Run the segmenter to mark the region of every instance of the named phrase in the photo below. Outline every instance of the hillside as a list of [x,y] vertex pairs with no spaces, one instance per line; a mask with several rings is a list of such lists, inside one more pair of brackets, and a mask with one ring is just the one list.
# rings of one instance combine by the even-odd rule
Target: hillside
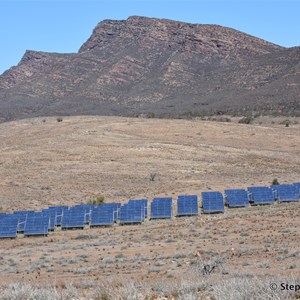
[[[298,145],[300,144],[299,123],[288,127],[281,125],[245,125],[194,120],[170,120],[82,116],[80,117],[64,117],[62,122],[57,122],[56,118],[32,119],[4,123],[0,124],[0,175],[1,205],[5,211],[15,209],[37,209],[50,205],[70,205],[88,201],[96,194],[104,195],[108,201],[125,201],[132,198],[159,196],[175,196],[181,193],[199,193],[206,190],[221,190],[232,187],[246,187],[250,185],[269,185],[275,176],[282,183],[299,182],[300,153]],[[156,174],[155,180],[151,182],[149,174]]]
[[64,54],[26,51],[19,64],[0,75],[0,121],[38,116],[91,114],[96,115],[118,115],[129,116],[143,114],[177,116],[188,114],[212,114],[256,112],[287,114],[298,114],[300,110],[299,94],[300,64],[300,47],[287,49],[230,28],[214,25],[191,24],[168,20],[134,16],[122,21],[104,20],[97,25],[91,36],[80,48],[78,53]]
[[[300,202],[226,209],[224,214],[199,215],[191,217],[175,217],[165,220],[147,220],[141,225],[103,227],[64,231],[59,228],[45,237],[19,237],[14,240],[1,240],[0,273],[0,299],[11,299],[12,295],[19,299],[144,299],[148,294],[150,299],[192,299],[296,299],[298,294],[293,291],[271,290],[269,282],[299,284],[300,248],[299,242]],[[178,194],[197,194],[200,199],[201,191],[222,191],[226,188],[245,188],[252,185],[269,185],[275,176],[282,183],[299,182],[300,148],[299,123],[286,127],[278,124],[260,125],[250,125],[192,120],[169,120],[110,117],[81,116],[77,117],[64,117],[61,123],[55,117],[28,119],[0,124],[0,202],[4,211],[31,209],[39,210],[50,205],[72,205],[88,201],[97,194],[104,195],[106,202],[123,202],[134,198],[160,196],[172,196],[175,202]],[[204,273],[205,267],[215,267],[210,274]],[[150,174],[156,174],[154,181],[150,181]]]

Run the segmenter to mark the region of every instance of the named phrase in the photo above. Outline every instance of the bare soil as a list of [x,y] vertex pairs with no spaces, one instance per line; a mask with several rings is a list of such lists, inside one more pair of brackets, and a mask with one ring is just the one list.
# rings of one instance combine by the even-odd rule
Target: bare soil
[[[289,127],[271,124],[261,125],[247,125],[191,120],[171,120],[106,117],[84,117],[64,117],[62,122],[57,122],[56,118],[34,119],[0,124],[0,205],[4,211],[31,209],[39,210],[50,205],[72,205],[88,201],[96,195],[104,195],[107,202],[126,201],[131,198],[170,196],[175,200],[177,195],[187,193],[201,195],[201,191],[217,190],[222,192],[226,188],[245,188],[252,185],[269,185],[275,176],[282,183],[299,182],[300,150],[299,124],[294,124]],[[240,274],[254,274],[258,276],[280,275],[284,276],[299,275],[300,262],[300,203],[278,203],[270,206],[260,206],[236,209],[228,209],[222,214],[148,221],[141,225],[66,231],[56,230],[47,237],[27,238],[20,237],[15,240],[0,240],[0,281],[9,283],[18,281],[64,283],[69,281],[82,283],[85,279],[95,281],[116,276],[129,279],[156,280],[163,278],[175,279],[186,275],[203,276],[205,265],[216,266],[213,271],[228,277]],[[150,181],[150,174],[156,174],[154,181]]]

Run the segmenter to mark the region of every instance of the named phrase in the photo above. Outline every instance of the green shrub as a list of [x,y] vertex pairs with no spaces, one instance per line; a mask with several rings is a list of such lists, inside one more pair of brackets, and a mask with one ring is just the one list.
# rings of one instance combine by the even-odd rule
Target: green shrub
[[279,185],[278,179],[276,178],[274,178],[272,182],[272,185]]

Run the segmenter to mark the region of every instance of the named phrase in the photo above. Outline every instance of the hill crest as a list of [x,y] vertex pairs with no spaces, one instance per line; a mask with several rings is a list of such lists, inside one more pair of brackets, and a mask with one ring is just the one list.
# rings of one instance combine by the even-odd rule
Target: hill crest
[[134,115],[143,114],[177,116],[188,114],[212,114],[256,112],[264,113],[297,114],[300,110],[299,96],[300,92],[299,79],[299,47],[285,48],[230,28],[214,25],[192,24],[170,20],[133,16],[125,20],[104,20],[96,26],[90,38],[82,45],[77,53],[51,53],[27,50],[18,65],[4,72],[0,77],[0,121],[47,115],[76,115],[87,114],[110,115]]

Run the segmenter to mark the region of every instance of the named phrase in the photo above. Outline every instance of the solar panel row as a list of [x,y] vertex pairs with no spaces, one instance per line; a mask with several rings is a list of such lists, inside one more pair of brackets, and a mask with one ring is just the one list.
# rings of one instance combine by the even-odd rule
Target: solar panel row
[[[53,231],[56,227],[61,226],[61,229],[84,228],[86,224],[92,226],[105,226],[112,225],[119,220],[120,224],[125,224],[142,223],[148,216],[148,203],[147,199],[141,199],[139,200],[129,200],[127,204],[122,205],[119,203],[108,203],[97,206],[87,204],[83,204],[72,207],[62,206],[51,206],[39,212],[31,211],[17,211],[11,214],[0,213],[0,238],[15,238],[18,233],[24,233],[25,236],[36,235],[47,235],[49,231]],[[202,205],[204,213],[224,213],[224,198],[225,204],[229,207],[244,207],[249,205],[249,203],[254,205],[273,204],[277,198],[280,202],[289,201],[300,201],[300,182],[291,184],[274,185],[270,187],[260,186],[250,187],[246,190],[242,189],[228,189],[224,191],[224,196],[219,192],[202,192]],[[150,206],[150,219],[170,219],[173,215],[173,201],[171,197],[165,198],[154,198]],[[187,216],[198,215],[199,211],[198,199],[197,195],[179,195],[177,201],[177,216]]]

